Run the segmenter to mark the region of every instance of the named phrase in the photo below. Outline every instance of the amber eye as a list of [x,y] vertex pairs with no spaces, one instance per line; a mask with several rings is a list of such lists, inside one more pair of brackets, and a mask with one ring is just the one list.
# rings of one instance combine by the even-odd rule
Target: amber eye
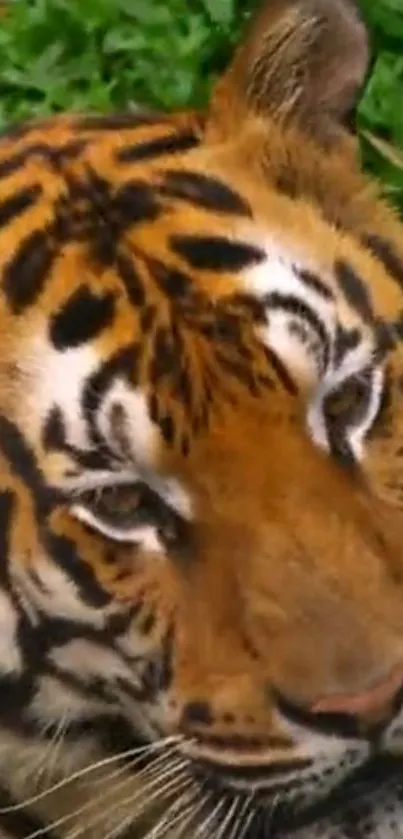
[[131,528],[137,524],[143,524],[150,521],[152,517],[152,511],[150,507],[150,498],[147,498],[146,490],[141,483],[124,485],[115,485],[85,492],[80,495],[79,503],[91,511],[92,515],[109,525],[121,529]]
[[167,504],[156,492],[142,482],[130,483],[99,488],[81,493],[71,507],[71,514],[91,529],[95,530],[107,537],[116,541],[138,544],[147,539],[149,545],[163,544],[167,546],[173,546],[185,536],[186,524],[174,509]]
[[371,375],[368,371],[363,371],[359,374],[347,379],[336,389],[331,392],[326,398],[324,404],[324,412],[328,425],[340,430],[347,429],[359,425],[365,420],[371,399],[372,388],[371,383]]

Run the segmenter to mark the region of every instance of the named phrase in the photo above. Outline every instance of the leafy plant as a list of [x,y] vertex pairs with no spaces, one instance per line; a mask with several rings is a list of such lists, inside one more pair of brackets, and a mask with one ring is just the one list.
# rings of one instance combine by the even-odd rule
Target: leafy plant
[[[3,4],[0,31],[0,129],[13,121],[63,110],[119,110],[139,103],[167,110],[204,105],[213,80],[226,64],[238,39],[245,19],[258,0],[9,0]],[[387,192],[403,214],[403,68],[403,0],[359,0],[370,29],[374,51],[374,62],[358,111],[358,126],[362,144],[364,166],[383,182]]]
[[362,11],[370,29],[374,59],[371,72],[358,111],[358,123],[362,144],[364,166],[383,182],[385,190],[403,215],[403,125],[403,0],[361,0]]

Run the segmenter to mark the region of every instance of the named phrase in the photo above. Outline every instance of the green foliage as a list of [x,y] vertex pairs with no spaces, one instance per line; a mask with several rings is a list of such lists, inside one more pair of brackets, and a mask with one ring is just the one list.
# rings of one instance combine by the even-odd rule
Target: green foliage
[[403,215],[403,25],[403,0],[361,0],[361,6],[371,33],[374,61],[358,112],[358,121],[362,142],[363,158],[365,167],[382,181],[388,194]]
[[0,33],[0,127],[10,120],[67,109],[88,109],[101,111],[125,108],[135,103],[143,103],[165,109],[186,107],[191,103],[197,106],[205,101],[212,77],[227,61],[238,34],[243,16],[236,7],[236,0],[193,0],[188,4],[185,0],[64,0],[14,0],[1,20]]
[[[12,121],[63,110],[118,110],[137,104],[145,104],[167,110],[204,104],[213,79],[227,63],[244,23],[256,0],[12,0],[0,20],[0,129]],[[375,60],[358,112],[358,122],[362,143],[364,166],[384,182],[388,192],[403,214],[403,116],[403,0],[360,0],[373,40]]]

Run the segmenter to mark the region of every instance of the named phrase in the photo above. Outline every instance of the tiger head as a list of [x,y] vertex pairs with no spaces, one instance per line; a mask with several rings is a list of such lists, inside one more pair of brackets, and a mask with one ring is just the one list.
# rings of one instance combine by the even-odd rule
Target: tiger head
[[357,144],[349,125],[368,65],[367,34],[352,0],[267,0],[214,91],[206,114],[63,117],[22,127],[2,138],[0,149],[0,393],[2,589],[1,593],[0,724],[34,731],[64,722],[73,740],[105,720],[122,720],[137,742],[171,740],[215,825],[226,801],[235,826],[242,806],[253,830],[259,817],[281,831],[313,821],[371,771],[393,773],[403,749],[403,481],[402,340],[403,228],[360,171]]

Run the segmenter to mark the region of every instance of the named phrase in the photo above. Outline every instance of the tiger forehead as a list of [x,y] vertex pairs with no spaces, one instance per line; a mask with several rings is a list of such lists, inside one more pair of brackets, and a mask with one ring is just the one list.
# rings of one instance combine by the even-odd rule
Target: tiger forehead
[[[0,180],[4,221],[0,235],[8,235],[2,262],[6,269],[4,287],[11,310],[19,315],[41,296],[41,304],[45,306],[46,277],[53,273],[50,304],[56,307],[67,286],[52,270],[62,247],[65,254],[70,244],[86,243],[86,279],[113,265],[134,305],[145,303],[142,283],[150,265],[163,290],[178,297],[189,291],[189,280],[213,300],[234,290],[242,269],[262,259],[262,241],[269,230],[277,245],[297,257],[307,253],[318,274],[327,275],[338,258],[354,260],[357,274],[371,274],[371,244],[366,228],[391,229],[391,219],[373,198],[360,175],[349,169],[336,155],[328,161],[304,138],[305,155],[301,156],[299,138],[275,125],[265,136],[265,156],[259,149],[262,139],[259,129],[246,130],[244,139],[216,149],[203,146],[203,118],[190,114],[162,116],[141,112],[118,117],[58,118],[26,127],[3,139],[0,149]],[[136,273],[120,251],[127,244],[136,257]],[[399,288],[387,308],[396,311]],[[359,243],[339,234],[358,234]],[[148,257],[148,265],[139,266],[139,256]],[[7,258],[15,243],[15,259]],[[27,278],[21,283],[21,271]]]
[[[221,353],[225,342],[237,356],[238,376],[252,390],[266,381],[265,360],[255,338],[254,326],[265,323],[265,307],[277,283],[286,293],[296,281],[324,298],[337,299],[340,319],[348,329],[359,327],[364,337],[370,337],[380,282],[374,282],[370,293],[361,280],[379,276],[379,259],[348,234],[352,216],[340,210],[339,227],[345,225],[344,235],[318,211],[304,164],[305,178],[298,172],[292,137],[285,136],[290,152],[289,178],[294,179],[296,196],[276,179],[277,165],[275,155],[264,185],[253,167],[246,174],[233,150],[215,152],[202,146],[202,122],[189,114],[166,118],[141,113],[124,117],[60,118],[21,132],[21,136],[3,140],[0,152],[0,183],[3,224],[0,234],[8,239],[0,257],[5,300],[13,316],[26,315],[27,333],[31,328],[30,317],[38,302],[41,313],[50,310],[49,336],[53,347],[62,352],[95,340],[103,356],[128,342],[130,334],[153,335],[153,360],[150,368],[143,351],[137,380],[163,381],[173,357],[184,357],[184,336],[193,342],[202,358],[209,345],[219,343],[221,355],[214,354],[214,362],[225,371],[235,364]],[[387,280],[387,295],[382,285],[382,304],[395,312],[400,305],[400,286]],[[335,164],[319,174],[336,198]],[[362,187],[358,198],[365,209]]]
[[[277,128],[270,134],[270,162],[263,173],[250,154],[254,146],[259,151],[260,132],[221,150],[203,147],[201,118],[184,115],[164,117],[147,114],[136,114],[123,117],[59,118],[20,130],[21,137],[4,138],[0,150],[0,172],[3,194],[14,192],[23,180],[24,192],[8,211],[10,222],[32,214],[33,227],[46,227],[48,238],[64,241],[98,237],[100,254],[106,263],[113,258],[112,242],[132,229],[139,244],[148,242],[155,253],[176,258],[188,257],[189,246],[172,239],[172,232],[184,229],[188,234],[198,232],[198,254],[194,246],[192,256],[198,271],[214,269],[213,242],[208,237],[213,222],[216,235],[234,235],[242,219],[268,226],[279,235],[287,229],[295,248],[308,245],[323,255],[340,245],[340,237],[325,224],[314,206],[321,193],[339,212],[338,227],[349,229],[353,225],[354,207],[361,220],[378,209],[366,196],[361,181],[344,168],[348,187],[342,187],[340,161],[331,161],[327,168],[308,145],[304,160],[296,152],[296,140]],[[230,269],[242,267],[242,254],[232,252]],[[286,167],[289,180],[287,189],[279,176]],[[48,225],[49,215],[56,216],[52,224]],[[220,291],[216,284],[208,292]],[[247,140],[248,154],[242,149]],[[221,256],[221,270],[226,254]]]

